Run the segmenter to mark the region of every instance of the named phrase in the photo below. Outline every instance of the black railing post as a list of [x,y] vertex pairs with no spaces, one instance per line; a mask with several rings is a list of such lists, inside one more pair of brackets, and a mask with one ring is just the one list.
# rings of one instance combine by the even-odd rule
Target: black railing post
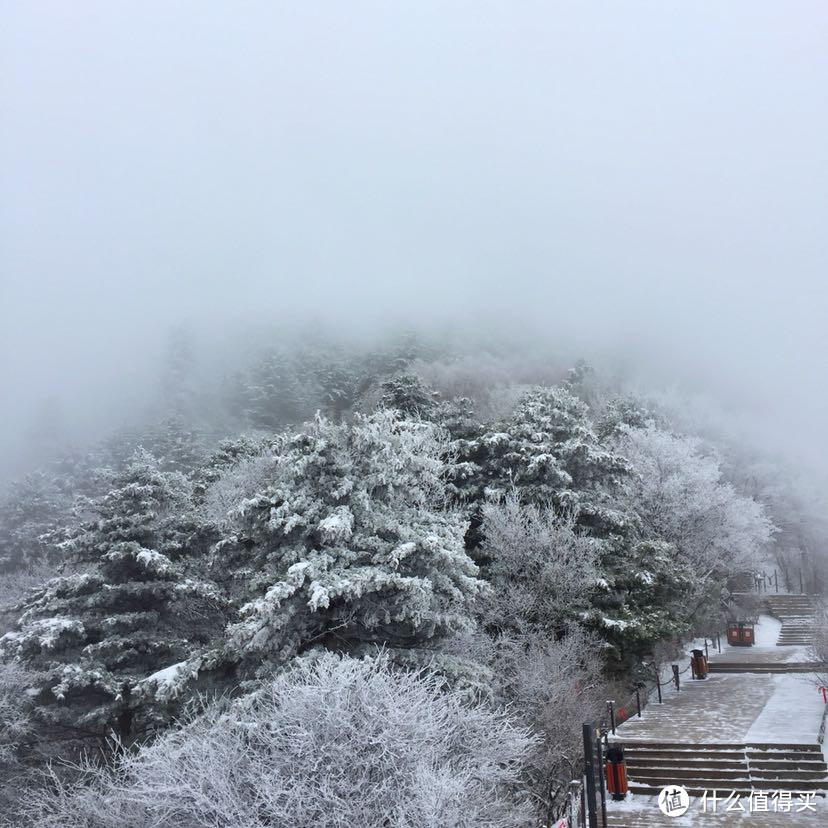
[[660,677],[657,677],[657,681],[658,703],[663,705]]
[[589,828],[598,828],[595,769],[595,761],[594,748],[595,742],[594,727],[592,723],[584,723],[582,728],[583,736],[586,785],[586,810],[588,817]]
[[615,712],[614,708],[615,700],[607,700],[607,704],[609,712],[610,717],[611,729],[612,734],[615,735],[616,733],[616,729]]
[[705,649],[705,659],[709,659],[708,645],[708,641],[706,637],[705,639],[704,647]]
[[775,592],[777,593],[779,592],[778,579],[778,572],[775,568],[774,573],[774,582]]
[[600,736],[596,741],[596,752],[598,763],[598,772],[600,784],[601,804],[601,820],[602,828],[607,828],[606,793],[606,782],[604,774],[604,757]]
[[636,691],[637,713],[638,717],[640,718],[642,714],[641,705],[640,692],[641,686],[639,682],[636,687]]
[[719,632],[718,631],[716,635],[717,639],[717,649],[720,654],[722,652],[721,645],[721,637]]

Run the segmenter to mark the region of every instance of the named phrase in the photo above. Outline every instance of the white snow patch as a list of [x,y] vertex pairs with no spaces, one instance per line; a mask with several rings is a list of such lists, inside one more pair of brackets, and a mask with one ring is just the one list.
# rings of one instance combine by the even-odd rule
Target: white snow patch
[[145,679],[146,682],[154,682],[159,690],[174,683],[182,669],[186,664],[185,660],[169,666],[158,671],[152,674]]
[[770,742],[816,744],[819,729],[825,705],[821,694],[812,674],[782,674],[773,676],[774,683],[773,693],[745,736],[745,742]]

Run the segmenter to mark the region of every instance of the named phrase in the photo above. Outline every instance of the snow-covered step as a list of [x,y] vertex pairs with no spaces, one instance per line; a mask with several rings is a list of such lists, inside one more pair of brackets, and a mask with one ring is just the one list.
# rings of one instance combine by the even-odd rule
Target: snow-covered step
[[657,795],[663,787],[672,784],[683,785],[692,796],[700,796],[707,790],[735,790],[749,795],[751,790],[797,790],[823,793],[828,791],[828,768],[818,745],[795,743],[753,743],[749,744],[717,743],[693,744],[689,743],[640,742],[624,744],[630,790],[639,795]]
[[815,662],[780,662],[776,663],[764,662],[749,662],[745,661],[733,662],[719,661],[709,661],[709,668],[711,673],[804,673],[811,673],[820,669],[821,665]]

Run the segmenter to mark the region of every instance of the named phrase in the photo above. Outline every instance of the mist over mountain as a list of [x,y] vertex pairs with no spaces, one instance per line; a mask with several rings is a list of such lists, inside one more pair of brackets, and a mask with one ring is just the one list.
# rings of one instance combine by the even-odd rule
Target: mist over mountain
[[529,353],[545,350],[601,362],[604,356],[661,384],[689,384],[762,422],[762,438],[807,461],[826,416],[825,234],[828,129],[824,101],[826,8],[818,2],[705,4],[680,9],[642,2],[623,8],[538,4],[419,3],[411,8],[372,2],[325,11],[256,2],[229,19],[221,4],[181,2],[143,7],[90,2],[82,8],[51,2],[6,5],[2,30],[3,129],[0,133],[0,221],[3,466],[19,455],[22,433],[51,404],[64,410],[70,432],[95,433],[130,415],[149,392],[169,328],[184,322],[218,355],[258,328],[303,327],[363,335],[406,326],[489,340],[508,335]]

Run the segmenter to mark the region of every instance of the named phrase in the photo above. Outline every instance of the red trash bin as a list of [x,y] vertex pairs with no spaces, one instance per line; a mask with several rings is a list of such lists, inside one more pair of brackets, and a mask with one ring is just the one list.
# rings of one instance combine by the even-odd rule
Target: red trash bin
[[703,650],[697,649],[693,649],[690,663],[692,675],[694,679],[705,679],[709,671],[706,657]]
[[608,791],[612,796],[613,800],[619,801],[624,799],[628,791],[628,787],[625,763],[622,746],[612,746],[607,749],[606,754],[606,764],[605,769]]

